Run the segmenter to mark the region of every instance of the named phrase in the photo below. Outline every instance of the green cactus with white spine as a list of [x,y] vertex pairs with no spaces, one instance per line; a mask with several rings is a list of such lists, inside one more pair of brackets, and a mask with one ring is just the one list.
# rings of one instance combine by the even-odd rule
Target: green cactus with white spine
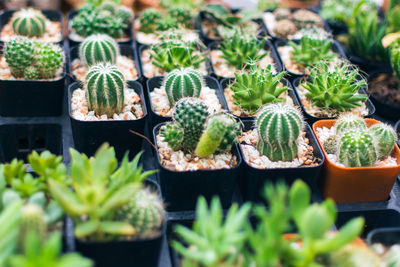
[[299,110],[290,105],[285,105],[281,103],[276,104],[269,104],[259,111],[256,121],[256,126],[259,137],[257,147],[259,151],[273,161],[290,161],[294,159],[298,153],[297,140],[304,126],[303,118]]
[[25,241],[28,236],[30,232],[35,232],[43,243],[46,238],[47,229],[47,225],[44,218],[44,213],[41,207],[35,204],[27,204],[22,207],[21,216],[21,221],[19,235],[19,249],[22,251],[24,248]]
[[85,64],[89,66],[104,62],[108,62],[112,64],[116,64],[118,55],[119,55],[119,50],[117,42],[111,37],[105,34],[96,34],[88,37],[81,43],[80,48],[80,58]]
[[177,123],[176,122],[172,124],[168,122],[162,130],[161,134],[164,138],[164,139],[173,150],[176,151],[181,149],[184,136],[184,131],[182,127]]
[[176,23],[180,26],[187,28],[191,27],[193,23],[192,17],[190,9],[184,6],[177,6],[168,10],[168,15],[175,20]]
[[396,41],[390,46],[389,52],[390,50],[390,60],[395,76],[396,74],[397,79],[400,79],[400,42]]
[[32,66],[30,66],[26,68],[24,72],[24,77],[28,80],[37,80],[39,77],[39,73],[36,67]]
[[100,10],[105,10],[111,13],[112,14],[114,14],[116,11],[117,7],[116,3],[109,1],[104,1],[100,6]]
[[35,56],[34,56],[39,74],[40,78],[47,79],[54,78],[58,70],[63,67],[65,61],[65,57],[63,49],[59,45],[55,44],[47,43],[42,43],[34,42],[35,50]]
[[363,118],[353,113],[345,113],[339,117],[334,126],[336,130],[336,135],[340,135],[350,130],[358,130],[363,131],[367,129],[367,126]]
[[136,236],[139,238],[149,238],[156,235],[161,231],[161,227],[165,216],[164,206],[162,201],[158,194],[152,192],[148,189],[140,189],[130,201],[117,212],[117,216],[118,220],[123,221],[127,221],[134,227],[137,232]]
[[179,68],[181,69],[176,69],[171,72],[165,77],[163,83],[170,103],[172,106],[175,102],[184,97],[199,97],[201,90],[203,86],[203,78],[201,74],[197,71],[192,68]]
[[390,155],[394,148],[396,144],[397,140],[397,135],[393,127],[387,124],[382,123],[378,123],[371,126],[368,130],[369,134],[371,134],[374,138],[377,143],[378,147],[379,158],[384,158]]
[[4,56],[13,76],[17,78],[24,77],[25,71],[26,68],[34,63],[34,47],[33,43],[26,37],[20,36],[13,38],[5,44],[4,52]]
[[123,73],[115,66],[108,63],[101,63],[91,67],[86,75],[85,80],[84,87],[86,91],[86,98],[88,103],[89,109],[94,111],[96,115],[106,114],[108,117],[112,117],[114,113],[118,114],[122,112],[124,107],[124,92],[126,85]]
[[115,12],[115,16],[121,18],[122,18],[123,21],[128,24],[130,22],[131,22],[134,16],[132,9],[126,6],[119,6]]
[[14,13],[10,20],[12,28],[15,34],[18,35],[30,37],[39,37],[43,36],[46,30],[46,18],[41,11],[31,8],[23,9]]
[[338,161],[347,167],[354,167],[373,166],[378,158],[378,153],[376,143],[372,135],[368,133],[355,130],[350,130],[345,133],[340,139],[337,153],[338,157]]
[[164,17],[162,18],[156,22],[157,26],[156,27],[156,31],[158,31],[162,32],[174,29],[178,29],[178,25],[179,26],[175,20],[173,18],[169,17]]
[[159,10],[155,9],[148,9],[141,13],[141,14],[139,18],[140,22],[140,30],[145,33],[153,33],[156,29],[156,25],[158,21],[162,18],[161,12]]

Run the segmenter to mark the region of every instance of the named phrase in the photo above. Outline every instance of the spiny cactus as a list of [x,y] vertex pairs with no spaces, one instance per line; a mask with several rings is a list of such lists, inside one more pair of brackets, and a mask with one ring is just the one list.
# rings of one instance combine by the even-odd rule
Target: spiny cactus
[[175,22],[179,25],[183,27],[188,28],[192,26],[192,17],[190,9],[184,6],[176,6],[178,7],[174,7],[168,10],[168,15],[175,20]]
[[112,14],[114,14],[116,11],[117,7],[116,3],[109,1],[105,1],[100,5],[100,9],[103,10],[105,10],[111,13]]
[[371,267],[378,267],[387,266],[382,263],[382,259],[367,246],[362,246],[354,244],[350,244],[334,252],[329,255],[329,266],[334,267],[354,267],[358,266]]
[[162,18],[156,22],[157,26],[156,27],[156,31],[160,31],[161,32],[170,30],[179,28],[178,27],[178,25],[174,19],[170,17],[164,17]]
[[236,80],[230,89],[234,92],[233,98],[235,99],[235,104],[252,113],[256,112],[259,108],[268,103],[282,102],[284,99],[279,97],[290,88],[283,86],[279,87],[281,81],[285,74],[284,72],[279,73],[275,76],[272,72],[272,66],[268,64],[267,68],[262,69],[253,67],[249,72],[244,71],[240,73],[235,73]]
[[292,17],[293,22],[295,23],[298,28],[317,27],[323,27],[323,22],[321,18],[317,14],[306,9],[300,9],[293,12]]
[[119,55],[118,45],[116,41],[111,37],[105,34],[96,34],[88,37],[84,40],[80,46],[80,57],[86,65],[90,66],[99,63],[104,62],[108,62],[112,64],[116,64],[118,53]]
[[130,201],[117,212],[117,216],[118,220],[123,221],[127,221],[134,227],[137,232],[136,236],[139,238],[146,238],[151,237],[157,234],[161,231],[161,227],[163,222],[165,213],[163,203],[159,196],[156,193],[152,192],[148,189],[140,189]]
[[39,37],[43,36],[46,30],[46,18],[41,11],[31,8],[23,9],[14,13],[10,20],[13,30],[16,35],[20,35],[30,37]]
[[256,126],[259,138],[257,146],[259,151],[273,161],[290,161],[294,159],[298,153],[297,140],[304,126],[303,118],[299,110],[290,105],[285,105],[281,103],[276,104],[271,104],[266,106],[258,113],[256,121]]
[[337,150],[338,140],[337,141],[338,137],[336,135],[332,135],[334,136],[330,136],[324,143],[323,146],[327,154],[336,154]]
[[47,43],[40,43],[34,42],[35,50],[35,56],[34,56],[40,77],[44,79],[54,78],[58,69],[62,68],[64,64],[65,58],[63,50],[59,45]]
[[164,138],[164,139],[172,149],[176,151],[181,149],[183,140],[184,140],[184,132],[183,128],[178,124],[180,123],[169,123],[165,125],[165,126],[162,130],[161,134]]
[[399,80],[400,78],[400,42],[396,41],[390,46],[390,60],[394,73]]
[[156,25],[158,21],[162,18],[161,12],[159,10],[150,8],[146,10],[141,14],[139,18],[140,22],[140,30],[145,33],[153,33],[156,29]]
[[343,164],[347,167],[373,166],[378,158],[378,154],[375,142],[373,136],[367,132],[363,132],[355,130],[351,130],[346,132],[340,139],[338,147],[338,158],[339,162]]
[[39,74],[37,68],[33,66],[30,66],[26,68],[24,72],[24,77],[28,80],[37,80],[39,78]]
[[42,209],[35,204],[27,204],[22,207],[21,216],[21,222],[19,234],[19,249],[22,251],[24,247],[25,241],[28,236],[30,232],[35,232],[38,236],[42,242],[46,239],[47,227],[44,217],[44,213]]
[[350,130],[358,130],[363,131],[367,129],[367,126],[363,118],[355,114],[351,113],[346,113],[342,115],[341,115],[338,119],[334,126],[336,130],[336,135],[340,135]]
[[184,97],[199,97],[201,90],[203,86],[203,78],[201,74],[192,68],[182,68],[180,69],[176,69],[169,73],[165,78],[163,82],[170,104],[173,104],[180,99]]
[[291,15],[291,13],[290,9],[286,8],[277,8],[273,13],[274,16],[277,21],[288,19]]
[[294,34],[297,32],[297,28],[295,24],[290,20],[289,19],[285,19],[277,22],[275,26],[273,31],[276,36],[280,38],[289,38],[287,37]]
[[100,64],[92,66],[89,70],[85,78],[85,82],[84,86],[86,91],[86,98],[88,103],[89,109],[94,111],[96,115],[101,115],[105,114],[109,117],[112,117],[114,113],[118,114],[123,112],[124,102],[125,79],[122,72],[115,66],[108,63],[100,63]]
[[392,126],[382,123],[377,123],[379,124],[375,124],[368,129],[369,134],[371,134],[374,138],[377,144],[379,158],[384,158],[390,155],[394,148],[396,144],[397,139],[397,135]]
[[13,76],[17,78],[24,76],[24,72],[27,67],[32,65],[34,61],[34,47],[32,42],[28,38],[19,36],[12,39],[5,44],[4,52],[4,56]]
[[117,8],[115,12],[115,16],[120,18],[127,24],[132,21],[134,15],[132,9],[126,6],[121,6]]

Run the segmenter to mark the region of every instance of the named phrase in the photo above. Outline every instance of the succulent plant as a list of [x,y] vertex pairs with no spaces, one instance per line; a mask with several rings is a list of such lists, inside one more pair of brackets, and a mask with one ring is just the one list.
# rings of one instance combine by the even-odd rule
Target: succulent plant
[[132,9],[126,6],[121,6],[117,8],[115,12],[115,16],[120,18],[122,19],[124,23],[128,24],[132,21],[134,16],[133,13]]
[[163,202],[157,193],[152,192],[148,189],[140,189],[135,195],[132,199],[117,212],[117,218],[122,221],[127,221],[134,227],[137,232],[136,236],[139,238],[147,238],[152,237],[160,233],[161,228],[164,218],[165,214]]
[[115,3],[111,1],[105,1],[100,5],[100,9],[103,10],[105,10],[109,12],[111,13],[109,14],[114,14],[116,11],[117,7],[116,3]]
[[55,77],[58,70],[63,67],[65,60],[64,52],[62,48],[56,44],[44,43],[40,43],[34,42],[35,50],[35,55],[34,57],[39,74],[42,79],[49,79]]
[[25,69],[33,64],[34,60],[34,47],[32,42],[28,38],[19,36],[12,39],[5,44],[4,52],[4,56],[13,76],[17,78],[23,77],[25,73]]
[[279,38],[287,38],[291,35],[295,34],[297,31],[298,30],[296,26],[291,20],[287,19],[284,19],[277,22],[273,30],[275,35]]
[[368,98],[365,94],[359,93],[360,89],[367,85],[365,79],[358,79],[359,75],[359,70],[352,68],[346,63],[341,62],[328,65],[322,61],[315,66],[309,68],[310,76],[310,80],[302,84],[302,87],[307,91],[306,98],[311,100],[313,106],[316,106],[325,109],[332,109],[341,112],[350,111],[355,108],[362,105]]
[[39,73],[36,67],[32,66],[30,66],[25,69],[24,74],[25,79],[30,80],[37,80],[39,77]]
[[139,17],[140,23],[140,30],[145,33],[151,33],[155,31],[156,30],[156,26],[159,20],[161,20],[162,16],[160,11],[156,9],[151,8],[142,12]]
[[323,147],[327,154],[336,154],[337,150],[338,142],[338,137],[336,135],[332,135],[334,136],[330,136],[323,144]]
[[[354,267],[358,266],[373,267],[378,267],[385,266],[382,261],[382,259],[367,246],[362,246],[354,244],[350,244],[332,253],[329,257],[329,266],[336,267]],[[392,265],[387,265],[388,266]]]
[[379,124],[375,124],[368,129],[368,133],[372,135],[375,140],[377,144],[377,146],[379,158],[384,158],[390,155],[394,148],[396,144],[397,140],[397,134],[394,130],[393,127],[387,124],[381,123],[377,123]]
[[105,34],[96,34],[88,37],[81,43],[80,48],[80,58],[85,64],[89,66],[104,62],[108,62],[112,64],[115,64],[117,60],[119,54],[119,50],[117,42],[111,37]]
[[165,32],[163,31],[168,31],[174,29],[178,29],[179,25],[177,23],[173,18],[169,17],[164,17],[162,18],[156,22],[157,26],[156,27],[156,31]]
[[274,10],[273,14],[275,18],[277,21],[289,19],[291,15],[291,13],[290,9],[286,8],[278,8]]
[[160,5],[165,9],[167,9],[178,6],[184,6],[193,10],[197,9],[199,7],[204,4],[204,0],[194,0],[190,1],[184,0],[160,0]]
[[161,133],[165,140],[172,149],[176,151],[181,149],[182,145],[182,143],[184,140],[184,129],[177,123],[167,123]]
[[299,9],[294,12],[293,13],[291,17],[292,20],[296,25],[299,29],[304,28],[319,27],[323,27],[323,22],[319,15],[309,10],[305,9]]
[[350,130],[355,130],[364,131],[368,128],[363,118],[355,114],[351,113],[345,113],[340,116],[334,126],[336,130],[336,135],[341,135],[346,132]]
[[281,72],[275,75],[272,73],[272,64],[263,69],[257,68],[251,68],[249,72],[245,71],[235,74],[236,79],[230,89],[234,92],[233,97],[235,100],[235,104],[240,106],[243,109],[252,113],[256,112],[262,106],[269,103],[275,103],[284,101],[280,96],[289,89],[287,86],[280,86],[281,81],[285,74],[285,72]]
[[28,236],[32,231],[36,233],[41,242],[44,242],[46,239],[47,229],[47,225],[44,218],[44,213],[42,209],[38,206],[34,204],[28,204],[22,207],[21,216],[21,221],[19,235],[19,247],[22,252],[27,252],[24,249],[24,245]]
[[23,9],[14,13],[10,20],[12,28],[15,34],[18,35],[30,37],[39,37],[43,36],[46,30],[46,18],[41,11],[31,8]]
[[285,105],[281,103],[276,104],[270,104],[261,109],[257,115],[256,126],[259,138],[257,145],[258,150],[272,161],[291,161],[298,155],[298,149],[297,140],[304,126],[303,118],[299,110],[290,105]]
[[163,82],[170,104],[173,105],[175,102],[184,97],[199,97],[201,90],[203,86],[203,78],[201,74],[192,68],[179,68],[181,69],[176,69],[170,72],[165,78]]
[[124,93],[126,85],[123,73],[115,66],[108,63],[101,63],[91,67],[86,75],[84,85],[86,92],[86,97],[89,109],[94,111],[98,115],[106,114],[108,117],[112,117],[114,113],[118,114],[122,112],[124,107]]
[[345,132],[339,141],[337,155],[338,153],[338,161],[347,167],[352,167],[373,166],[377,160],[379,154],[377,148],[376,143],[372,135],[368,133],[355,130],[352,130]]
[[396,41],[390,46],[390,60],[393,70],[394,74],[396,75],[397,79],[400,79],[400,42]]
[[188,28],[192,26],[193,22],[191,11],[190,9],[184,6],[175,6],[177,7],[172,7],[172,8],[168,10],[168,15],[175,20],[175,22],[179,25],[183,27]]

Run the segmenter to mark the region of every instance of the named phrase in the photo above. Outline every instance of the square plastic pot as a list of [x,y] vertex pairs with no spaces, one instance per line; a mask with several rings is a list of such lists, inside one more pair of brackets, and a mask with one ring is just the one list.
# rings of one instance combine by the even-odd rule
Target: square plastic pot
[[390,246],[398,244],[400,241],[400,227],[390,227],[386,228],[379,228],[374,230],[369,233],[367,237],[367,241],[370,246],[376,243],[382,244],[385,246]]
[[[243,175],[241,178],[241,189],[244,201],[259,202],[264,202],[263,191],[265,183],[268,182],[276,183],[281,180],[290,187],[296,179],[301,179],[310,187],[313,192],[318,192],[317,182],[317,178],[322,168],[325,158],[314,135],[310,126],[306,123],[305,127],[306,137],[309,141],[309,145],[313,147],[314,156],[320,160],[317,166],[307,167],[284,168],[264,169],[258,169],[251,166],[244,160],[243,159],[244,170]],[[243,121],[244,125],[244,132],[254,128],[254,120]],[[239,146],[242,157],[244,159],[244,155],[241,146]]]
[[[319,143],[325,156],[324,173],[321,183],[323,187],[323,196],[326,198],[333,198],[337,203],[350,202],[367,202],[386,201],[389,197],[391,191],[398,175],[400,171],[400,148],[396,145],[391,156],[397,159],[397,165],[388,167],[341,167],[330,161],[317,136],[317,139]],[[324,127],[331,128],[337,120],[321,120],[314,123],[313,128],[314,133],[316,133],[316,129]],[[381,122],[373,119],[365,119],[368,126]]]
[[[307,121],[310,125],[313,125],[316,121],[323,120],[328,120],[337,119],[334,117],[317,117],[308,113],[307,110],[302,103],[301,100],[300,96],[297,90],[298,90],[299,85],[304,79],[304,77],[297,77],[293,82],[293,87],[300,104],[300,106],[305,117]],[[368,118],[372,118],[375,113],[375,107],[373,103],[372,103],[370,99],[371,95],[367,99],[365,103],[368,113],[365,117]],[[363,94],[368,96],[368,95],[363,87],[359,91],[360,94]]]
[[[158,114],[154,111],[150,96],[150,93],[154,91],[155,88],[159,88],[161,87],[163,82],[164,76],[156,76],[151,78],[146,82],[147,88],[147,99],[149,99],[149,103],[151,119],[151,129],[153,129],[155,125],[164,122],[173,120],[171,116],[162,116]],[[204,76],[204,80],[206,84],[209,88],[214,89],[221,105],[223,109],[227,109],[225,102],[220,89],[218,81],[214,78],[210,76]]]
[[141,151],[143,138],[129,131],[132,130],[143,135],[144,135],[145,122],[148,117],[143,93],[143,89],[140,83],[133,81],[128,82],[128,87],[135,90],[135,91],[140,97],[144,116],[136,120],[119,120],[97,121],[84,121],[75,119],[72,115],[71,106],[71,99],[73,91],[82,87],[79,82],[73,83],[69,86],[68,93],[68,107],[72,130],[72,132],[75,148],[80,152],[82,152],[91,157],[101,145],[105,142],[109,143],[114,148],[118,159],[122,159],[125,153],[129,150],[129,158],[133,158],[139,151]]
[[161,164],[156,137],[160,128],[166,123],[162,123],[154,127],[153,132],[153,140],[156,147],[156,157],[155,161],[156,167],[159,171],[158,173],[161,190],[163,198],[166,204],[166,209],[169,211],[184,211],[195,210],[197,202],[199,196],[204,196],[208,202],[215,196],[220,197],[222,208],[228,208],[231,204],[235,186],[240,173],[240,168],[242,160],[236,144],[232,148],[231,153],[237,157],[237,165],[229,169],[209,170],[185,171],[180,172],[168,169]]

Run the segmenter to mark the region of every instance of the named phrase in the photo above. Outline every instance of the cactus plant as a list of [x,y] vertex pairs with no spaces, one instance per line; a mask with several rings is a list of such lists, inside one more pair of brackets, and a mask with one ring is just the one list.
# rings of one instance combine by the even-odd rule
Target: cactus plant
[[118,46],[117,42],[111,37],[105,34],[96,34],[88,37],[81,43],[80,48],[80,58],[85,64],[89,66],[94,65],[98,63],[104,62],[108,62],[112,64],[115,64],[117,60],[117,56],[119,55]]
[[393,71],[397,78],[398,79],[400,80],[400,42],[396,41],[390,46],[390,60],[393,70]]
[[280,96],[289,89],[287,86],[280,86],[281,81],[285,74],[285,71],[274,75],[272,71],[272,66],[270,65],[263,69],[253,67],[249,72],[244,71],[240,73],[235,73],[236,80],[230,89],[234,92],[233,97],[236,101],[234,103],[250,113],[254,113],[261,107],[266,104],[271,103],[281,102],[284,100]]
[[94,111],[98,115],[106,114],[108,117],[112,117],[114,113],[118,114],[123,111],[124,103],[124,92],[126,85],[123,73],[115,66],[108,63],[101,63],[91,67],[86,75],[85,80],[84,87],[86,91],[86,98],[88,103],[89,109]]
[[290,18],[291,14],[291,13],[290,9],[286,8],[278,8],[274,10],[273,14],[276,21],[285,20]]
[[156,29],[156,25],[158,22],[162,17],[161,13],[159,10],[150,8],[146,10],[141,14],[139,18],[140,22],[140,30],[145,33],[151,33],[155,31]]
[[40,43],[34,42],[35,50],[35,58],[37,69],[38,67],[39,76],[44,79],[55,78],[57,70],[63,67],[65,60],[63,49],[59,45],[47,43]]
[[157,26],[156,27],[156,31],[161,31],[161,32],[170,30],[174,29],[178,29],[178,25],[179,26],[173,18],[169,17],[164,17],[162,18],[156,22]]
[[162,225],[165,213],[163,203],[160,197],[155,193],[146,188],[139,190],[131,200],[119,210],[116,215],[119,221],[127,221],[134,227],[137,232],[136,236],[139,238],[147,238],[152,237],[160,232],[160,229]]
[[43,36],[46,30],[46,18],[41,11],[30,8],[26,9],[23,9],[19,11],[15,12],[11,18],[11,22],[12,28],[15,34],[30,37],[39,37]]
[[184,131],[178,123],[170,123],[166,124],[161,133],[165,140],[172,149],[176,151],[181,149],[184,136]]
[[334,126],[336,130],[336,135],[341,135],[347,131],[352,130],[358,130],[363,131],[367,129],[367,126],[363,118],[355,114],[351,113],[345,113],[340,116]]
[[163,82],[170,104],[173,105],[175,102],[184,97],[199,97],[201,90],[203,86],[203,78],[201,74],[192,68],[182,68],[180,69],[176,69],[169,73],[165,78]]
[[12,39],[5,44],[4,52],[4,56],[13,76],[17,78],[24,76],[24,72],[27,67],[32,65],[34,61],[34,47],[32,42],[28,38],[19,36]]
[[275,35],[279,38],[289,38],[287,37],[294,34],[297,32],[297,28],[295,24],[290,20],[289,19],[285,19],[277,22],[273,30]]
[[299,29],[304,28],[319,27],[323,27],[323,22],[321,18],[315,13],[306,9],[299,9],[292,13],[292,19],[293,21]]
[[116,11],[117,7],[116,3],[115,3],[111,1],[105,1],[100,5],[100,9],[103,10],[105,10],[109,12],[111,13],[109,14],[114,14]]
[[337,150],[338,140],[337,141],[338,137],[334,135],[332,136],[331,136],[324,142],[323,147],[325,150],[327,154],[336,154]]
[[191,27],[193,23],[192,22],[192,17],[190,9],[184,6],[175,6],[177,7],[172,7],[172,8],[168,10],[168,15],[175,20],[176,23],[181,26],[187,28]]
[[121,6],[116,9],[115,14],[116,17],[122,18],[123,22],[127,24],[131,22],[133,18],[133,13],[132,9],[126,6]]
[[33,66],[30,66],[26,68],[24,72],[24,77],[28,80],[37,80],[39,78],[39,74],[37,68]]
[[28,204],[23,207],[21,213],[21,220],[19,236],[19,247],[21,251],[23,251],[24,245],[28,236],[31,232],[35,232],[41,241],[44,242],[46,238],[47,229],[47,225],[44,219],[44,213],[42,209],[38,206],[34,204]]
[[352,167],[373,166],[378,158],[378,153],[376,143],[372,135],[368,133],[355,130],[348,131],[340,138],[337,153],[339,162],[343,164],[347,167]]
[[384,158],[390,155],[394,148],[397,141],[397,135],[392,126],[382,123],[378,123],[380,124],[375,124],[368,129],[368,133],[372,135],[376,142],[379,156],[379,158]]

